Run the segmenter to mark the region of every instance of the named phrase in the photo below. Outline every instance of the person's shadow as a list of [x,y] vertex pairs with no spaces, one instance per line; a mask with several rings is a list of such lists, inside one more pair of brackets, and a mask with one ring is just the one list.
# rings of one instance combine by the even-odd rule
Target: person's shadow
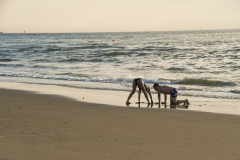
[[[153,103],[148,104],[150,103],[140,102],[136,102],[137,105],[138,103],[138,108],[145,107],[146,105],[146,108],[150,108],[151,107],[152,108],[153,107]],[[126,103],[126,106],[128,106],[132,103]]]
[[175,109],[179,108],[188,109],[188,105],[185,104],[179,105],[170,104],[170,108]]
[[[146,105],[146,108],[153,108],[154,103],[150,103],[150,104],[143,102],[136,102],[137,105],[138,103],[138,108],[145,107]],[[181,105],[170,104],[169,107],[171,109],[175,109],[179,108],[188,109],[188,105],[185,104]],[[158,105],[158,108],[168,108],[167,105],[168,104],[163,104],[159,105],[159,103],[155,103],[155,105]],[[128,106],[132,103],[127,103],[126,106]]]
[[154,104],[159,106],[158,107],[158,108],[162,108],[160,107],[163,106],[163,108],[167,108],[167,105],[165,103],[161,103],[161,105],[157,102]]
[[[142,107],[146,106],[147,104],[147,107],[145,108],[150,108],[151,107],[152,109],[153,103],[149,103],[139,102],[141,103],[137,102],[135,103],[138,104],[138,108],[141,108],[142,105]],[[145,105],[145,104],[146,104],[146,105]]]
[[[181,105],[170,104],[169,107],[171,109],[175,109],[179,108],[188,109],[188,105],[185,104]],[[168,108],[167,104],[163,104],[159,105],[159,103],[154,103],[159,106],[157,107],[160,108]]]

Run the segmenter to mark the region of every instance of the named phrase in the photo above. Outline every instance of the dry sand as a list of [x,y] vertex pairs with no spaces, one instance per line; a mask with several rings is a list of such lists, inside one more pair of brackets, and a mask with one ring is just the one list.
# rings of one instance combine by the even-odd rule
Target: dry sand
[[240,159],[240,154],[239,150],[240,142],[240,116],[236,115],[216,114],[204,112],[198,112],[182,110],[149,108],[123,107],[118,107],[81,102],[59,96],[39,94],[21,91],[0,89],[0,160],[64,160],[69,159],[92,160],[116,160],[120,159],[125,160],[148,160],[146,159],[157,160],[161,159],[170,160],[205,160],[232,160]]

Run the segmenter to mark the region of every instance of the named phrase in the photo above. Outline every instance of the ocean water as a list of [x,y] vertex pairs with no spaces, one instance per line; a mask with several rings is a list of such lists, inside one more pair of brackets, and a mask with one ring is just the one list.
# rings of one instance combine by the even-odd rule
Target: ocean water
[[133,79],[140,77],[144,79],[145,83],[151,87],[156,82],[162,85],[168,85],[177,88],[180,95],[190,96],[235,99],[240,99],[240,30],[214,30],[210,31],[186,31],[164,32],[145,32],[111,33],[68,33],[62,34],[58,33],[54,34],[0,34],[0,81],[10,81],[26,83],[43,84],[50,84],[71,87],[92,89],[130,91]]

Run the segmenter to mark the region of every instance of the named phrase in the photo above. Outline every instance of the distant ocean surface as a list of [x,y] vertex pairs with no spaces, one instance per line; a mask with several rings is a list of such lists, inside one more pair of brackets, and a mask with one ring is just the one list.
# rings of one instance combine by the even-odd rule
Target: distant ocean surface
[[68,33],[62,34],[58,33],[54,34],[0,34],[0,81],[6,81],[27,83],[61,85],[59,86],[93,89],[108,90],[131,91],[132,79],[140,77],[151,87],[156,82],[162,85],[168,85],[178,89],[179,95],[234,99],[240,99],[240,30],[213,30],[211,31],[186,31],[164,32],[146,32],[112,33]]

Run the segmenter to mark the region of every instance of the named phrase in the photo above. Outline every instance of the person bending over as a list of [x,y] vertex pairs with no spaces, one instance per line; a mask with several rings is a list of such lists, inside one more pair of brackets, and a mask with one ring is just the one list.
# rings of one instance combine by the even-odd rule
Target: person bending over
[[[161,86],[157,83],[156,82],[153,86],[154,90],[155,88],[155,91],[159,92],[158,93],[159,106],[161,104],[166,104],[167,98],[167,94],[171,95],[170,96],[170,103],[176,105],[180,104],[181,103],[187,103],[185,104],[189,105],[189,103],[188,99],[184,100],[177,100],[177,93],[178,93],[176,89],[177,88],[173,88],[168,86]],[[161,93],[165,94],[164,95],[164,101],[165,102],[161,103]]]
[[142,79],[143,78],[137,78],[133,80],[132,85],[132,90],[128,97],[127,102],[126,100],[126,104],[130,104],[129,100],[130,100],[132,96],[135,93],[137,85],[139,89],[138,99],[138,103],[140,103],[140,99],[141,91],[143,91],[145,97],[149,105],[150,103],[147,93],[148,93],[151,99],[151,103],[153,103],[152,97],[150,92],[150,88],[146,85]]

